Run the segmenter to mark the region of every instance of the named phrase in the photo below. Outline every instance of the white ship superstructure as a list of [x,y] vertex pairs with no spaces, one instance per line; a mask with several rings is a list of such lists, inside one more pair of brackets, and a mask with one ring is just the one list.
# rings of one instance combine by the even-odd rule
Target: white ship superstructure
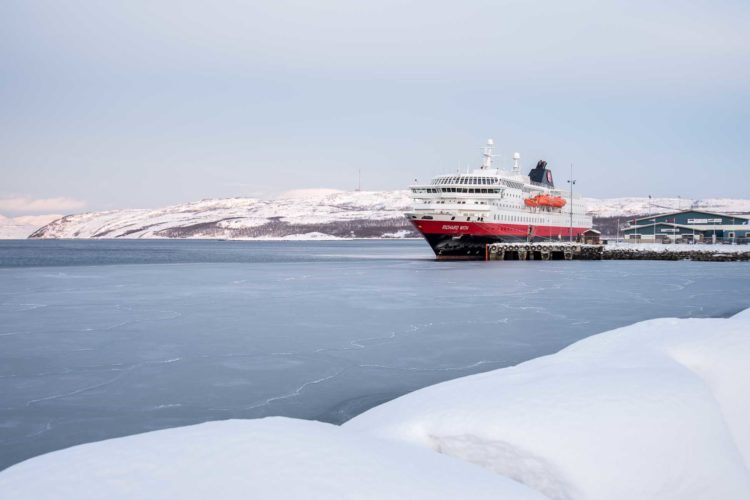
[[[493,167],[494,142],[490,139],[485,147],[481,167],[470,172],[441,175],[433,178],[429,184],[416,184],[410,187],[414,201],[413,210],[405,215],[423,235],[440,258],[476,258],[484,255],[485,244],[500,241],[561,241],[574,238],[592,226],[592,218],[586,215],[580,196],[569,190],[555,189],[552,173],[545,161],[539,161],[527,176],[521,173],[520,155],[515,152],[511,171]],[[576,181],[568,181],[569,186],[573,186]]]

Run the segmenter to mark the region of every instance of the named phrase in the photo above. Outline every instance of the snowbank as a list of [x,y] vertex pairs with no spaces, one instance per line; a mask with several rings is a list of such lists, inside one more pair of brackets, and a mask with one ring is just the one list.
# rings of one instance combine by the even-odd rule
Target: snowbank
[[231,420],[160,431],[83,445],[41,456],[12,467],[0,474],[0,497],[17,500],[62,499],[91,500],[176,499],[446,499],[498,499],[539,500],[543,497],[525,486],[454,459],[404,445],[378,441],[329,424],[276,417],[260,420]]
[[343,425],[347,428],[388,440],[411,443],[471,462],[524,483],[554,499],[724,499],[750,499],[750,311],[728,319],[661,319],[644,322],[585,339],[555,354],[508,368],[451,381],[423,389],[373,409]]
[[471,498],[595,500],[748,500],[750,493],[750,309],[729,319],[661,319],[644,322],[585,339],[557,353],[512,367],[450,381],[415,392],[375,408],[341,426],[282,418],[217,422],[138,435],[79,446],[37,457],[0,472],[0,497],[17,499],[246,498],[410,498]]

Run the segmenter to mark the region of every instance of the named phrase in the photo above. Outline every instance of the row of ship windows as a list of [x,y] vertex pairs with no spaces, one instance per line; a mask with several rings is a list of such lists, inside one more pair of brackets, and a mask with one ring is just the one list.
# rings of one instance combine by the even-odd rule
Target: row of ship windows
[[[499,214],[501,215],[494,215],[493,218],[495,220],[511,222],[518,222],[535,223],[537,224],[545,222],[545,220],[541,218],[523,216],[511,215]],[[574,223],[577,225],[581,225],[585,224],[585,221],[581,221],[574,217]]]
[[433,179],[432,184],[480,184],[489,185],[497,183],[497,179],[482,177],[450,177],[448,178],[443,178]]
[[523,183],[506,179],[500,179],[480,177],[451,177],[449,178],[443,178],[433,179],[431,182],[432,185],[455,184],[464,185],[495,185],[499,184],[520,190],[524,188]]
[[[464,204],[468,203],[464,200],[443,200],[434,202],[436,204],[443,204],[447,203],[452,204]],[[488,203],[485,201],[474,201],[473,204],[478,205],[485,205]],[[426,203],[430,203],[429,199],[424,201]],[[496,203],[490,203],[494,205]]]
[[454,193],[495,194],[499,194],[503,192],[503,189],[481,188],[415,188],[412,190],[415,194],[424,193]]
[[[522,216],[499,214],[501,215],[493,215],[492,219],[494,220],[510,222],[517,222],[532,223],[539,224],[545,222],[544,220],[540,218]],[[579,221],[578,219],[574,219],[575,225],[581,225],[585,224],[585,221]],[[427,215],[422,217],[424,219],[432,219],[432,216]],[[483,221],[485,217],[480,216],[476,218],[479,221]],[[471,220],[471,216],[467,216],[465,220],[469,221]],[[455,216],[450,219],[455,221]]]
[[[419,203],[430,204],[466,204],[466,200],[450,199],[443,199],[439,200],[429,199],[415,199],[415,201]],[[474,204],[480,204],[484,205],[488,204],[497,206],[501,207],[516,208],[522,205],[519,203],[502,203],[498,201],[491,201],[489,202],[481,200],[482,201],[474,201]]]

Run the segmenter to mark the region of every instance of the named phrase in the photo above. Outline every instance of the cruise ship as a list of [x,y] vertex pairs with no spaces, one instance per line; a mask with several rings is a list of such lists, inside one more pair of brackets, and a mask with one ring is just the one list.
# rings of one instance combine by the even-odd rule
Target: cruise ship
[[[513,165],[511,170],[493,167],[494,143],[490,138],[483,150],[483,161],[481,167],[472,171],[437,176],[427,184],[415,184],[410,187],[413,199],[413,209],[405,215],[431,246],[438,259],[484,259],[486,244],[497,242],[571,241],[592,226],[592,218],[586,215],[580,196],[573,189],[562,190],[555,187],[552,173],[545,161],[539,161],[527,176],[521,173],[519,152],[513,155]],[[576,181],[570,179],[566,184],[572,188]]]

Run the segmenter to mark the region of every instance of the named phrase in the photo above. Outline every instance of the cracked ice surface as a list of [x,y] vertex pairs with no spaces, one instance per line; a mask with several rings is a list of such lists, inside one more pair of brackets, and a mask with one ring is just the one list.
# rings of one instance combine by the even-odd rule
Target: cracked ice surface
[[379,403],[441,381],[511,365],[558,350],[589,335],[649,318],[725,316],[749,306],[750,286],[745,263],[651,262],[434,262],[424,242],[343,241],[306,243],[157,241],[31,241],[0,244],[0,450],[0,469],[32,456],[84,442],[211,420],[279,415],[341,423]]

